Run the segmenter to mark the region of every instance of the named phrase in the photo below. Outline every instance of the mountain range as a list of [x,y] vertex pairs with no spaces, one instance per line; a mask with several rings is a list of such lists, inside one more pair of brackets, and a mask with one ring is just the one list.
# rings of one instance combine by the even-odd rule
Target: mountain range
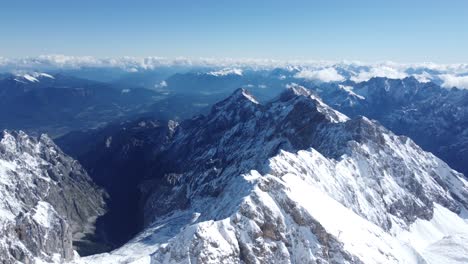
[[53,137],[74,130],[101,126],[107,122],[128,116],[145,112],[145,106],[155,103],[155,92],[143,89],[126,89],[118,90],[106,84],[67,76],[59,75],[54,76],[36,73],[37,78],[27,74],[20,76],[11,76],[0,80],[0,123],[3,128],[18,129],[37,134],[45,131]]
[[[89,151],[81,150],[81,159],[106,160],[117,158],[123,167],[132,166],[137,152],[139,162],[146,161],[137,186],[141,193],[135,207],[140,208],[141,230],[132,240],[112,252],[81,258],[76,263],[128,263],[135,261],[158,263],[216,263],[301,262],[310,261],[329,263],[439,263],[465,260],[468,227],[466,217],[468,202],[468,183],[463,175],[453,170],[444,162],[430,153],[424,151],[407,137],[397,136],[376,122],[364,117],[350,118],[326,105],[321,99],[305,88],[296,84],[268,103],[262,105],[246,90],[238,89],[228,98],[214,105],[209,113],[180,123],[149,123],[140,119],[138,123],[126,124],[120,128],[101,132]],[[86,167],[90,171],[101,170],[110,164],[95,162]],[[64,149],[78,139],[71,137],[61,142]],[[96,138],[95,134],[88,134],[88,139]]]
[[347,82],[339,84],[312,86],[325,102],[342,112],[352,117],[362,115],[377,120],[395,133],[405,135],[412,139],[426,150],[431,152],[445,161],[452,167],[468,176],[468,90],[455,88],[449,89],[443,88],[436,84],[431,82],[422,83],[412,77],[402,79],[373,78],[368,81],[359,83]]
[[[468,119],[468,90],[446,87],[441,70],[406,69],[401,78],[374,77],[366,78],[364,73],[376,70],[365,66],[314,69],[297,67],[259,69],[238,67],[222,68],[173,68],[154,76],[151,72],[105,70],[101,76],[92,70],[43,73],[37,71],[0,75],[0,128],[4,129],[0,145],[0,235],[0,259],[6,263],[22,262],[31,263],[431,263],[464,263],[468,261],[468,183],[467,179]],[[54,139],[40,133],[50,133]]]

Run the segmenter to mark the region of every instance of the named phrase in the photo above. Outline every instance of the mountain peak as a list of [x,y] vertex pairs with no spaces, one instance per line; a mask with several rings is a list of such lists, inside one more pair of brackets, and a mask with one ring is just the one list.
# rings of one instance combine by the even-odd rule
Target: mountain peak
[[239,118],[246,118],[251,115],[255,113],[261,106],[257,100],[246,90],[242,88],[238,88],[229,97],[222,101],[217,103],[212,107],[210,115],[213,115],[217,117],[221,117],[223,119],[227,118],[229,119],[233,118],[236,120]]
[[231,97],[238,98],[244,98],[250,101],[255,104],[259,104],[259,103],[255,98],[249,91],[244,88],[238,88],[232,93]]
[[286,87],[289,92],[294,94],[295,95],[304,96],[308,97],[312,95],[311,91],[300,85],[293,83],[294,84],[290,84]]
[[243,88],[238,88],[228,97],[224,100],[218,103],[213,106],[213,110],[218,111],[224,109],[226,109],[225,110],[230,108],[234,105],[259,105],[259,103],[250,92]]
[[[334,123],[344,122],[350,119],[347,116],[333,109],[323,102],[320,97],[314,94],[313,92],[302,86],[297,84],[291,84],[286,87],[287,88],[280,96],[278,101],[283,102],[289,104],[289,101],[296,101],[301,102],[301,108],[307,106],[324,115],[326,119]],[[305,111],[304,109],[300,109],[301,112]]]

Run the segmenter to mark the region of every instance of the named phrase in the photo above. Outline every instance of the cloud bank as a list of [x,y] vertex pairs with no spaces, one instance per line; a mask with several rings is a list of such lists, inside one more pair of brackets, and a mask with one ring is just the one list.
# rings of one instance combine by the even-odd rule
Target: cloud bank
[[468,89],[468,76],[458,76],[451,74],[445,74],[438,76],[443,80],[442,87],[449,88],[455,87],[460,88]]
[[327,68],[319,70],[311,71],[313,70],[303,70],[299,72],[295,75],[296,78],[300,78],[308,80],[317,80],[323,82],[336,82],[343,81],[346,79],[341,75],[339,74],[335,68]]
[[468,89],[468,64],[449,64],[421,63],[405,64],[390,62],[367,63],[356,61],[343,61],[339,62],[329,61],[313,61],[258,59],[244,58],[239,59],[227,58],[184,58],[146,57],[142,58],[134,57],[106,58],[99,58],[88,56],[42,55],[35,57],[13,58],[0,57],[0,72],[31,71],[48,71],[89,68],[110,68],[124,71],[130,73],[156,70],[161,67],[175,67],[192,68],[196,67],[209,68],[206,72],[219,76],[229,74],[241,75],[250,70],[270,70],[278,68],[284,71],[278,78],[283,79],[289,77],[326,82],[340,82],[346,80],[357,82],[362,82],[374,77],[385,77],[395,79],[400,79],[412,76],[421,82],[433,82],[447,88],[455,87]]
[[385,77],[393,79],[402,79],[408,77],[408,73],[407,75],[404,71],[402,71],[401,67],[379,66],[375,67],[371,67],[368,71],[360,71],[357,75],[350,78],[352,81],[356,82],[360,82],[367,81],[372,78],[375,77]]

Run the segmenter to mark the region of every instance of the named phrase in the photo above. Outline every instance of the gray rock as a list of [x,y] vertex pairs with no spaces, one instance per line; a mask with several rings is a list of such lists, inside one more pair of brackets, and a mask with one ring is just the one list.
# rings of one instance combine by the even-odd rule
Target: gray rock
[[67,156],[45,135],[36,138],[30,137],[23,132],[3,131],[0,143],[0,211],[0,222],[3,227],[0,231],[0,258],[6,263],[13,263],[19,261],[26,263],[35,263],[35,258],[51,262],[60,262],[73,259],[74,254],[73,241],[81,238],[88,233],[92,233],[96,218],[105,212],[104,193],[95,186],[87,174],[78,162]]

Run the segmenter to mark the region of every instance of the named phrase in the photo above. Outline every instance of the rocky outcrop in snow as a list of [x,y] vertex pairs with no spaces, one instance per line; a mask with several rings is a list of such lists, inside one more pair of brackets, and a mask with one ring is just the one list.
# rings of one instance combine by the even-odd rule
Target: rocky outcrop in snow
[[74,255],[72,242],[81,238],[86,234],[92,232],[94,222],[98,216],[104,213],[103,193],[97,189],[79,163],[64,154],[47,136],[43,135],[37,139],[29,136],[22,132],[2,131],[0,145],[0,258],[3,263],[21,263],[60,262],[73,259]]

